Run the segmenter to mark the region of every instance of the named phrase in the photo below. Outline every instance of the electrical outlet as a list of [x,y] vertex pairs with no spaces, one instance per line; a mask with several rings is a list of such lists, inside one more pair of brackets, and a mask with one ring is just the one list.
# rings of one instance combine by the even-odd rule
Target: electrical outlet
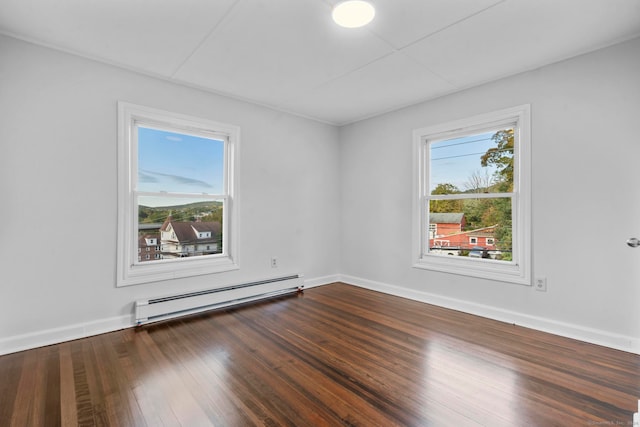
[[271,257],[271,268],[277,268],[278,266],[278,261],[277,257]]
[[535,288],[537,291],[546,292],[547,290],[547,281],[546,277],[539,277],[535,279]]

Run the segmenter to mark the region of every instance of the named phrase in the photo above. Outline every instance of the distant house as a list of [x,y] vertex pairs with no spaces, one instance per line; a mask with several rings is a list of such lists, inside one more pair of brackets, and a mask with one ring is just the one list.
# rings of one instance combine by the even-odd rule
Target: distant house
[[142,235],[138,239],[138,261],[141,262],[162,259],[160,240],[160,233],[150,233]]
[[462,231],[466,224],[464,213],[429,213],[429,237],[432,239],[441,236],[449,235],[462,232]]
[[470,230],[464,233],[467,237],[468,244],[471,246],[480,246],[485,248],[489,250],[496,250],[496,244],[495,233],[497,225],[486,227],[474,230]]
[[452,250],[462,251],[463,250],[470,250],[475,247],[482,247],[490,251],[497,251],[495,232],[497,225],[471,230],[463,231],[466,224],[464,213],[430,213],[429,230],[429,244],[430,248],[439,251],[443,248],[448,248],[447,254],[460,255]]
[[160,238],[161,250],[164,258],[174,258],[221,253],[221,224],[218,222],[207,222],[195,221],[185,222],[175,221],[172,216],[169,216],[162,225],[160,229]]

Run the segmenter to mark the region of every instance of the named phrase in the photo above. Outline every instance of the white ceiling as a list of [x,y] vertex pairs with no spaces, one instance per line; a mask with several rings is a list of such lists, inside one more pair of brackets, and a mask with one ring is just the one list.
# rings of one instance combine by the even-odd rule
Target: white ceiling
[[571,57],[625,40],[640,36],[640,0],[370,0],[377,8],[376,18],[369,26],[359,29],[344,29],[331,22],[331,8],[335,0],[0,0],[0,33],[170,80],[338,125],[352,122]]

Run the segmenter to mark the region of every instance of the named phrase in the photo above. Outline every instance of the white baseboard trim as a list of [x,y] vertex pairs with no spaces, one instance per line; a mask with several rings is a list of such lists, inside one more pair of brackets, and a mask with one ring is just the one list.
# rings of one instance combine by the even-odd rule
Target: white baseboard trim
[[304,279],[304,288],[306,289],[338,282],[340,281],[340,275],[336,274],[337,275],[331,275],[310,279]]
[[7,354],[50,345],[123,329],[134,326],[132,314],[115,317],[44,330],[13,336],[6,338],[0,339],[0,355]]
[[515,312],[499,308],[457,299],[415,290],[347,275],[340,275],[340,281],[344,283],[405,298],[488,318],[537,330],[544,332],[632,353],[640,354],[640,339],[633,337],[616,334],[605,331]]
[[[524,314],[489,306],[374,281],[353,276],[337,274],[303,280],[306,289],[336,282],[340,282],[413,300],[427,303],[537,330],[636,354],[640,354],[640,339],[599,330]],[[128,328],[134,326],[133,314],[131,314],[28,333],[0,339],[0,355],[12,353]]]
[[[30,349],[51,345],[100,334],[128,328],[135,326],[133,313],[130,315],[126,315],[65,326],[12,336],[5,338],[0,338],[0,355],[8,354]],[[308,279],[304,278],[304,286],[306,289],[324,285],[341,280],[338,274]]]

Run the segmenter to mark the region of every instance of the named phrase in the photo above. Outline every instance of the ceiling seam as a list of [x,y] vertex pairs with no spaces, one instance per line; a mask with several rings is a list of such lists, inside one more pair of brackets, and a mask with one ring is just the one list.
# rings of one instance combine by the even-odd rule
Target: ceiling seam
[[176,75],[185,65],[200,49],[204,44],[210,37],[219,27],[227,18],[236,7],[242,0],[236,0],[227,10],[223,15],[218,22],[214,24],[210,30],[195,47],[175,69],[170,75],[170,78],[174,79]]
[[412,41],[404,46],[397,48],[400,52],[401,51],[407,48],[425,40],[450,28],[459,24],[475,17],[499,5],[507,2],[509,0],[501,0],[487,7],[467,16],[445,26],[435,31],[417,39]]
[[396,48],[398,52],[402,54],[407,58],[420,66],[425,68],[426,70],[458,90],[460,90],[459,86],[431,68],[429,65],[410,55],[405,51],[408,47],[412,46],[448,29],[483,13],[509,0],[501,0],[487,7],[467,16],[445,26],[435,31],[417,39],[401,47]]
[[[476,12],[458,20],[439,29],[415,40],[401,47],[397,47],[391,42],[379,34],[369,29],[366,30],[373,36],[385,43],[391,51],[385,54],[336,76],[330,78],[312,87],[307,91],[314,91],[332,82],[343,78],[363,69],[396,53],[400,53],[407,58],[450,85],[458,90],[458,86],[434,71],[429,66],[407,54],[403,50],[413,45],[437,34],[449,28],[474,17],[509,0],[501,0]],[[287,101],[282,101],[279,104],[281,105]],[[320,0],[325,4],[326,0]]]

